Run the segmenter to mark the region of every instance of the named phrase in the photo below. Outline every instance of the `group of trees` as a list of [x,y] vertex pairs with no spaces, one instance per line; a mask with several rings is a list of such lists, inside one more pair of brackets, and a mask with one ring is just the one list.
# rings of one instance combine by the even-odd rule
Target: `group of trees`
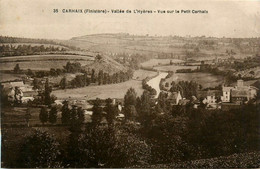
[[[76,134],[72,132],[63,139],[68,141],[62,144],[52,135],[45,131],[37,130],[25,138],[17,152],[17,157],[11,164],[16,167],[27,168],[33,168],[37,167],[44,168],[97,168],[101,167],[110,168],[110,167],[114,168],[131,167],[137,165],[144,166],[142,165],[147,165],[150,159],[150,148],[143,139],[132,133],[128,133],[121,127],[89,127],[85,130]],[[5,163],[9,159],[4,159],[4,166],[11,166]]]
[[[201,108],[194,109],[192,104],[183,105],[178,108],[165,105],[166,101],[164,97],[160,94],[157,103],[152,100],[150,93],[146,90],[139,98],[133,88],[130,88],[125,95],[123,112],[126,120],[121,123],[115,123],[117,107],[113,103],[111,99],[107,99],[104,104],[98,99],[94,101],[92,123],[83,125],[82,121],[80,121],[81,109],[74,106],[70,107],[67,102],[63,102],[62,113],[62,121],[66,124],[71,124],[63,130],[69,129],[69,136],[62,136],[61,140],[69,140],[62,144],[48,133],[38,131],[26,137],[24,142],[19,150],[18,159],[10,161],[7,156],[2,157],[5,166],[8,161],[16,167],[122,167],[146,167],[155,164],[162,164],[215,157],[259,150],[259,105],[249,104],[238,110],[223,111],[218,109],[214,110],[209,110]],[[104,116],[107,119],[108,125],[101,125]],[[3,151],[6,151],[6,142],[3,143]],[[55,112],[52,107],[51,111]]]
[[86,73],[86,72],[82,75],[76,75],[76,76],[72,81],[68,82],[65,76],[60,83],[60,87],[63,89],[72,87],[73,88],[82,87],[90,85],[90,83],[97,83],[98,85],[111,84],[117,83],[124,82],[132,78],[133,74],[134,73],[130,70],[129,70],[125,72],[121,71],[117,73],[115,73],[111,75],[108,73],[102,71],[104,70],[99,70],[97,76],[94,69],[92,69],[91,74]]
[[55,124],[57,121],[57,108],[56,106],[52,106],[49,112],[48,109],[46,107],[42,107],[39,114],[39,118],[43,125],[48,122],[52,123],[50,124]]
[[71,109],[68,102],[68,101],[65,100],[63,103],[63,105],[61,109],[62,114],[61,115],[61,120],[62,124],[67,124],[68,126],[68,124],[72,125],[77,124],[81,124],[83,123],[85,119],[84,110],[80,107],[78,107],[74,105],[73,104]]
[[[47,78],[45,81],[45,83],[40,80],[36,78],[33,81],[33,89],[36,90],[37,88],[38,92],[38,96],[34,98],[34,100],[30,102],[31,104],[42,105],[44,104],[45,105],[49,106],[55,102],[56,98],[56,97],[57,96],[51,95],[52,91],[52,87],[49,83],[49,79]],[[44,88],[42,87],[43,85],[44,87]]]
[[142,88],[150,92],[151,95],[156,95],[157,93],[157,91],[149,85],[147,83],[149,80],[149,78],[145,78],[144,80],[143,78],[142,84]]
[[101,100],[97,98],[94,102],[92,110],[93,113],[91,118],[92,122],[93,125],[95,126],[100,125],[104,116],[109,126],[113,126],[116,119],[116,117],[119,113],[118,105],[113,103],[112,99],[109,98],[105,100],[105,106],[102,106],[102,104]]
[[193,81],[180,81],[177,83],[175,83],[174,80],[171,84],[171,86],[170,91],[172,92],[176,92],[180,91],[182,97],[183,96],[184,98],[191,99],[193,95],[197,97],[197,92],[199,88],[200,85],[197,83]]

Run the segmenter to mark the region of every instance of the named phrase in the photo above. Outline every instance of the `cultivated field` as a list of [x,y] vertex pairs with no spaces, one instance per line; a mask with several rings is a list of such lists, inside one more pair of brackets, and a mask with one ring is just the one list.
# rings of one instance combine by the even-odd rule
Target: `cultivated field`
[[13,70],[14,66],[19,63],[20,68],[25,70],[29,69],[34,70],[50,70],[50,68],[63,68],[63,66],[65,66],[68,61],[72,62],[76,61],[81,63],[82,65],[86,65],[92,63],[94,58],[88,56],[70,55],[32,55],[28,56],[20,56],[8,57],[4,57],[0,58],[0,70]]
[[0,82],[7,81],[17,80],[21,80],[24,75],[20,74],[16,74],[4,73],[0,72]]
[[69,98],[78,100],[85,99],[94,99],[98,98],[102,99],[111,98],[124,98],[124,96],[129,88],[134,88],[137,93],[138,97],[139,96],[141,95],[143,91],[141,81],[134,80],[130,80],[122,83],[105,85],[99,86],[89,86],[81,88],[70,89],[62,90],[58,90],[51,92],[59,99],[67,99]]
[[170,64],[170,60],[171,61],[174,63],[180,63],[184,62],[183,60],[173,59],[149,59],[151,60],[141,63],[142,66],[147,67],[151,67],[161,65]]

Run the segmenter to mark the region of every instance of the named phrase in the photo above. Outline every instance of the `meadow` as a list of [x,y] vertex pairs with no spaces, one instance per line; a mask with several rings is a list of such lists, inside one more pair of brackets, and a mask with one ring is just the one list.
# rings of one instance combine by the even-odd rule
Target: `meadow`
[[189,69],[193,70],[197,69],[198,66],[188,66],[174,65],[169,65],[165,66],[157,66],[153,68],[160,71],[171,71],[176,72],[176,70],[181,69]]
[[223,84],[224,80],[224,77],[216,75],[213,75],[209,73],[205,73],[198,72],[194,73],[176,73],[171,77],[165,80],[167,81],[164,81],[169,83],[169,84],[173,81],[177,82],[180,81],[193,81],[197,82],[197,83],[202,85],[203,88],[214,87],[215,87],[219,85]]
[[81,88],[58,90],[51,92],[59,99],[68,99],[68,98],[77,100],[86,99],[94,99],[98,98],[102,99],[111,98],[124,98],[124,96],[129,88],[134,88],[137,93],[138,97],[139,96],[141,95],[143,91],[142,86],[142,82],[140,81],[135,80],[132,80],[121,83],[115,84],[111,84],[99,86],[89,86]]
[[133,79],[140,80],[142,80],[146,78],[147,77],[152,77],[157,75],[157,72],[153,71],[144,70],[142,69],[138,69],[140,70],[136,70],[133,75]]

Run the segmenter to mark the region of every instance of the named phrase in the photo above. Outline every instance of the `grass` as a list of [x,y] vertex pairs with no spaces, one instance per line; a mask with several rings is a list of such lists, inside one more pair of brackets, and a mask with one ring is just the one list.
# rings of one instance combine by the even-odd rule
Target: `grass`
[[141,81],[133,80],[131,80],[126,82],[116,84],[112,84],[99,86],[89,86],[81,88],[70,89],[62,90],[58,90],[51,92],[59,99],[68,99],[68,98],[81,100],[79,99],[93,99],[98,98],[102,99],[111,98],[124,98],[124,96],[129,88],[133,87],[137,93],[138,97],[139,96],[141,95],[143,91]]
[[225,79],[221,76],[213,75],[209,73],[202,73],[198,72],[200,73],[176,73],[171,77],[165,80],[167,81],[164,81],[169,83],[169,84],[173,81],[177,82],[180,81],[194,81],[203,86],[203,88],[212,87],[219,86],[217,85],[223,84],[224,80]]
[[176,72],[176,70],[181,69],[192,69],[193,70],[197,68],[197,66],[181,66],[177,65],[179,66],[175,65],[170,65],[166,66],[157,66],[153,68],[161,71],[171,71]]

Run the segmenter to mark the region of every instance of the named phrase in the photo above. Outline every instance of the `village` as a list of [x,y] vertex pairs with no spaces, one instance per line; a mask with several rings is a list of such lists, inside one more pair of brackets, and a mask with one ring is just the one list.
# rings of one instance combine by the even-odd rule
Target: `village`
[[[202,37],[198,38],[164,37],[134,36],[128,34],[91,35],[84,37],[72,38],[71,42],[78,42],[83,43],[84,38],[95,41],[99,38],[110,41],[123,38],[134,40],[140,38],[150,43],[147,39],[155,39],[185,41],[180,52],[175,52],[177,47],[170,45],[174,50],[168,53],[155,51],[134,49],[127,52],[102,51],[94,52],[50,41],[29,39],[1,37],[4,42],[19,42],[30,41],[25,45],[12,45],[4,43],[0,59],[1,85],[1,118],[3,153],[3,166],[10,167],[46,167],[46,161],[40,160],[50,156],[53,163],[47,165],[58,167],[146,167],[160,164],[183,163],[193,160],[213,159],[222,156],[229,159],[238,156],[244,159],[257,158],[259,137],[259,87],[260,69],[258,61],[260,55],[255,53],[255,46],[252,42],[252,53],[245,54],[232,48],[232,44],[235,39],[217,39],[218,43],[213,40]],[[50,44],[32,46],[31,42],[46,43]],[[38,163],[32,164],[25,162],[33,158]],[[189,42],[197,42],[197,48]],[[255,159],[250,162],[255,167]],[[39,144],[48,146],[43,149]],[[217,51],[217,47],[225,49]],[[208,54],[205,49],[213,53]],[[50,152],[58,156],[53,157]],[[23,149],[31,150],[29,153]],[[88,154],[92,152],[99,155]]]

